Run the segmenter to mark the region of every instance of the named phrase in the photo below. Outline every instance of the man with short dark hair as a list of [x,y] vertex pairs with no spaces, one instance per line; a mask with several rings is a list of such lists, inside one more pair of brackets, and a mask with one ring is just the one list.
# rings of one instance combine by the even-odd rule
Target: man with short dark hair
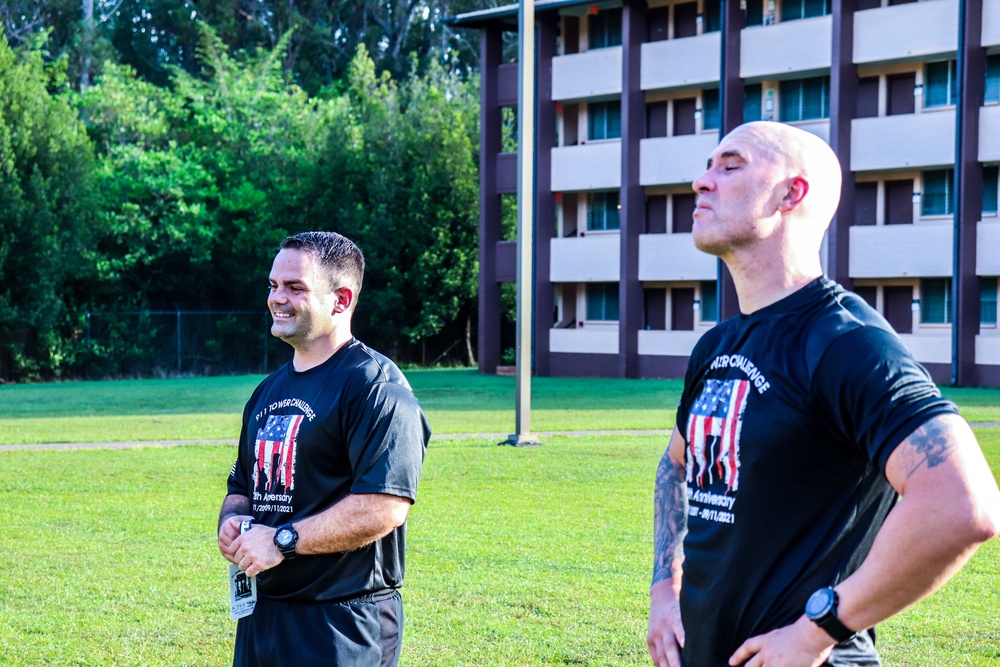
[[654,566],[647,644],[656,667],[759,667],[878,666],[872,627],[936,590],[968,560],[979,545],[1000,532],[1000,492],[972,432],[884,320],[861,299],[823,276],[819,250],[840,198],[841,168],[830,146],[814,135],[781,123],[759,122],[743,125],[724,137],[709,159],[707,171],[692,183],[697,196],[692,233],[695,246],[722,259],[732,274],[741,313],[704,334],[691,354],[675,427],[657,473],[655,491]]
[[228,493],[220,513],[218,541],[221,554],[249,577],[257,577],[258,599],[252,613],[238,621],[233,667],[306,667],[324,665],[343,667],[386,667],[398,663],[403,625],[402,603],[398,591],[404,576],[405,522],[416,491],[430,430],[418,403],[401,371],[388,359],[352,337],[351,320],[363,280],[364,262],[361,252],[351,240],[332,232],[309,232],[286,238],[273,262],[267,303],[273,320],[271,333],[293,347],[293,360],[266,378],[256,389],[245,407],[237,459],[228,478]]

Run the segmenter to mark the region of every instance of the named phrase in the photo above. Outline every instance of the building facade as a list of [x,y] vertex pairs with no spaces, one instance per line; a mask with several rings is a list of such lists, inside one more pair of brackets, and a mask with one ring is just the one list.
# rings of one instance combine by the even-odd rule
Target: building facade
[[[544,0],[536,5],[537,33],[534,372],[542,376],[681,377],[695,342],[720,319],[739,312],[732,284],[719,261],[694,249],[690,234],[695,197],[691,187],[721,135],[747,120],[788,122],[820,136],[832,146],[844,167],[844,196],[822,250],[826,274],[861,295],[892,324],[910,350],[941,383],[1000,387],[1000,331],[997,326],[1000,227],[998,192],[1000,153],[1000,0],[625,0],[596,3]],[[479,368],[494,373],[500,360],[501,284],[515,280],[515,240],[502,222],[516,192],[518,65],[504,59],[505,33],[517,32],[517,5],[460,15],[454,24],[481,30],[481,143]]]

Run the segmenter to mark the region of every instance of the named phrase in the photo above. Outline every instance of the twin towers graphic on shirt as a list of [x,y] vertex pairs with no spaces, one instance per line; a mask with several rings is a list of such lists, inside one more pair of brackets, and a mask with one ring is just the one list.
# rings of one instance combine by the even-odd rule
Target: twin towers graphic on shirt
[[265,426],[258,431],[255,443],[256,461],[253,474],[253,500],[254,510],[265,512],[291,512],[293,492],[295,485],[296,440],[305,415],[269,415]]
[[740,442],[744,413],[752,386],[750,380],[736,379],[706,379],[700,394],[693,404],[689,414],[686,430],[686,479],[688,487],[689,516],[722,523],[735,523],[735,515],[732,511],[739,485],[740,465]]

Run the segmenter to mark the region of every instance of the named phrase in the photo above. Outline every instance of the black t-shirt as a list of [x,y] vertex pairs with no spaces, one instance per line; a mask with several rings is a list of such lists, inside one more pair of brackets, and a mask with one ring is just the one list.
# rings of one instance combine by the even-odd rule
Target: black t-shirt
[[[273,527],[322,512],[349,494],[387,494],[415,500],[420,469],[431,430],[403,374],[390,360],[353,338],[323,364],[303,372],[295,372],[290,362],[266,378],[254,392],[245,409],[238,457],[228,478],[228,493],[249,496],[254,520]],[[405,524],[371,545],[349,552],[304,556],[300,555],[258,575],[259,593],[276,598],[299,601],[323,601],[343,599],[387,588],[397,588],[403,583]]]
[[886,321],[859,298],[823,277],[782,300],[752,314],[728,319],[702,337],[691,357],[676,422],[685,438],[689,510],[681,601],[686,636],[685,667],[722,667],[745,639],[792,623],[803,614],[806,599],[818,588],[835,585],[858,568],[897,496],[883,474],[886,462],[897,445],[930,417],[958,411],[942,397],[927,373],[905,349]]

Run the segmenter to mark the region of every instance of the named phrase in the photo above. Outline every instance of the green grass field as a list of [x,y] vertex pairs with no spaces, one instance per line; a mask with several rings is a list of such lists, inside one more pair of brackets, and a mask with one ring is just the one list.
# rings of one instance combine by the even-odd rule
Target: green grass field
[[[652,479],[667,438],[663,435],[547,435],[544,448],[497,447],[492,436],[435,438],[429,449],[417,504],[410,515],[404,666],[648,666],[644,640],[651,555]],[[0,542],[0,666],[228,666],[234,625],[227,617],[226,564],[215,548],[216,515],[235,450],[235,444],[196,444],[183,447],[0,452],[8,476],[0,495],[8,518]],[[245,377],[0,386],[0,442],[7,443],[137,440],[235,440],[242,404],[259,378]],[[879,640],[887,667],[1000,666],[1000,544],[990,542],[944,590],[880,627]],[[535,431],[668,429],[680,384],[672,381],[534,379]],[[507,433],[513,428],[513,380],[460,371],[411,371],[408,375],[437,433]],[[999,391],[963,390],[955,396],[969,419],[994,422],[1000,415]],[[1000,473],[1000,427],[976,428],[995,475]]]

